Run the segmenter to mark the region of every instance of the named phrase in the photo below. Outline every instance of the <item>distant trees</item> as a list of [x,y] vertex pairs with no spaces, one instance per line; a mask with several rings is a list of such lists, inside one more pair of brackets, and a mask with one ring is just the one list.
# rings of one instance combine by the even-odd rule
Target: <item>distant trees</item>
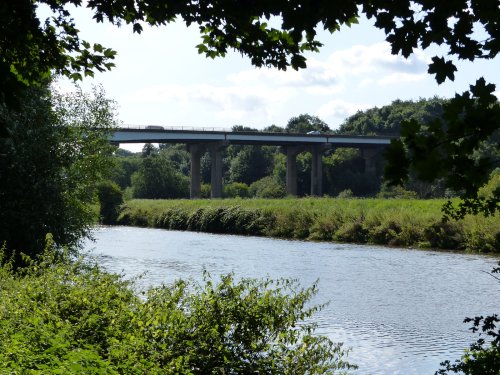
[[152,154],[143,158],[137,171],[132,176],[132,189],[134,198],[164,199],[173,198],[185,198],[189,197],[189,182],[188,178],[176,169],[166,153],[159,153],[157,154]]
[[420,99],[416,101],[407,100],[409,101],[395,100],[389,105],[373,108],[363,111],[359,111],[355,114],[347,118],[340,126],[336,133],[343,134],[374,135],[399,135],[401,130],[401,125],[404,120],[414,120],[426,124],[433,120],[442,116],[443,112],[442,105],[448,100],[436,97],[428,99]]
[[272,154],[273,150],[269,147],[264,147],[245,145],[240,150],[230,162],[229,173],[229,181],[236,182],[242,182],[248,185],[268,175],[272,169],[272,160],[273,162]]
[[[248,194],[233,188],[227,190],[224,196],[272,196],[277,197],[285,195],[286,161],[284,150],[276,146],[231,145],[223,150],[223,177],[225,186],[238,183],[243,184],[248,188]],[[343,134],[378,135],[398,135],[403,121],[410,119],[429,124],[443,115],[443,105],[448,100],[436,97],[415,101],[406,101],[396,100],[392,104],[359,112],[345,120],[336,133]],[[375,163],[379,172],[376,176],[365,174],[365,160],[361,151],[357,149],[340,148],[330,150],[323,155],[323,192],[333,197],[348,189],[355,196],[374,196],[382,189],[383,155],[382,151],[376,158]],[[161,155],[163,160],[168,160],[169,170],[173,168],[179,175],[184,186],[190,172],[190,157],[183,144],[174,145],[165,144],[156,149],[153,145],[145,145],[141,154],[143,158],[116,157],[121,166],[115,171],[116,181],[123,188],[123,181],[131,176],[130,172],[138,169],[140,164],[146,161],[148,157]],[[431,183],[420,180],[414,174],[399,188],[395,189],[385,186],[383,194],[390,196],[393,191],[409,191],[421,198],[451,196],[457,193],[445,187],[441,179]],[[312,131],[333,132],[323,120],[305,113],[290,119],[285,129],[272,124],[261,131],[305,132]],[[297,156],[298,195],[302,196],[310,194],[311,155],[306,151]],[[207,151],[201,159],[202,183],[210,184],[211,157]],[[483,146],[483,153],[495,153],[495,145],[490,143]],[[253,128],[235,125],[233,131],[258,131]],[[187,195],[185,186],[184,193],[178,196]]]
[[285,131],[291,133],[307,133],[313,131],[318,131],[323,133],[327,133],[331,131],[327,124],[316,116],[312,116],[308,114],[303,114],[292,118],[288,122]]

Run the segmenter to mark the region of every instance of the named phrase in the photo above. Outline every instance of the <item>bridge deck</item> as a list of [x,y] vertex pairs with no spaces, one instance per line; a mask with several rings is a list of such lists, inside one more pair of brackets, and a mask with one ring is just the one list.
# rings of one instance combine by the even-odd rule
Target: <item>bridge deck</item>
[[119,143],[206,143],[223,142],[229,144],[279,145],[311,145],[328,144],[339,147],[368,147],[387,146],[394,137],[388,136],[364,136],[321,134],[271,133],[259,132],[238,132],[216,131],[178,130],[150,129],[139,129],[123,128],[114,132],[110,142]]

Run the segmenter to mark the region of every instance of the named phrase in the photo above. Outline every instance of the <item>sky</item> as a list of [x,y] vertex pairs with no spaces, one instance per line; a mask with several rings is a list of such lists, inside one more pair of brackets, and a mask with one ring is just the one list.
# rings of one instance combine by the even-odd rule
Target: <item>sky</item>
[[[459,62],[455,81],[437,85],[433,77],[427,73],[427,65],[435,54],[444,55],[437,49],[416,52],[407,59],[392,55],[384,33],[373,26],[371,21],[362,18],[358,25],[343,28],[333,35],[322,31],[320,39],[324,44],[319,53],[308,53],[307,69],[298,71],[290,69],[285,72],[272,68],[256,68],[251,65],[249,58],[232,51],[223,58],[209,59],[197,53],[196,45],[202,41],[196,26],[188,28],[180,21],[158,28],[145,27],[141,34],[133,34],[131,26],[125,25],[119,28],[110,24],[97,24],[85,8],[70,9],[83,38],[92,43],[96,42],[117,51],[116,66],[112,71],[96,74],[95,78],[86,78],[81,86],[88,91],[91,86],[102,84],[109,98],[117,102],[119,119],[123,125],[156,125],[195,128],[229,128],[235,124],[261,129],[272,124],[284,127],[291,118],[305,113],[318,116],[334,130],[349,116],[360,110],[387,105],[396,99],[415,100],[436,96],[449,97],[468,89],[469,85],[483,75],[487,81],[497,85],[496,95],[500,96],[499,58],[487,61]],[[61,91],[72,90],[72,84],[66,80],[59,80],[58,85]]]

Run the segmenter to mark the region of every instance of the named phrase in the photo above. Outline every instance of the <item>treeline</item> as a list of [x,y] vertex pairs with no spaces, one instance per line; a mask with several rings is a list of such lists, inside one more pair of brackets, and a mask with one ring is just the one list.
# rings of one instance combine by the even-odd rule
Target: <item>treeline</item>
[[[111,178],[125,193],[125,198],[169,199],[189,197],[190,156],[184,144],[161,144],[157,147],[147,143],[141,153],[132,153],[119,148],[115,154],[115,167]],[[411,176],[405,185],[394,188],[383,185],[383,154],[376,155],[376,175],[365,174],[365,162],[361,150],[350,148],[338,148],[326,152],[323,157],[323,191],[326,195],[334,197],[374,197],[429,198],[453,197],[457,192],[447,190],[440,181],[431,184],[422,182]],[[224,187],[223,196],[227,198],[241,197],[280,198],[286,196],[286,156],[278,146],[231,145],[223,151],[223,173]],[[274,125],[264,128],[263,132],[305,133],[313,131],[325,133],[368,135],[399,135],[402,121],[412,119],[426,123],[442,115],[442,106],[446,99],[434,98],[415,101],[395,101],[390,105],[359,112],[345,120],[337,130],[333,130],[323,121],[317,117],[305,114],[290,119],[285,128]],[[310,195],[311,154],[305,151],[297,156],[298,172],[298,196]],[[201,159],[202,197],[208,198],[210,194],[210,158],[207,152]],[[257,131],[259,130],[238,125],[232,128],[233,131]]]

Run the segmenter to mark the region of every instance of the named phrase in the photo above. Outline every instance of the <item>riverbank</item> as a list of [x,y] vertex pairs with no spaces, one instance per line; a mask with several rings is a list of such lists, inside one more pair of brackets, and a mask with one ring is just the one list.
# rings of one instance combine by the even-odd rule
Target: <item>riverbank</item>
[[444,200],[362,199],[307,198],[288,198],[279,200],[269,199],[182,200],[130,200],[121,207],[118,224],[136,226],[215,233],[251,235],[290,239],[383,245],[400,247],[433,248],[451,250],[463,250],[471,252],[500,252],[500,218],[468,217],[459,221],[441,222],[441,207]]

